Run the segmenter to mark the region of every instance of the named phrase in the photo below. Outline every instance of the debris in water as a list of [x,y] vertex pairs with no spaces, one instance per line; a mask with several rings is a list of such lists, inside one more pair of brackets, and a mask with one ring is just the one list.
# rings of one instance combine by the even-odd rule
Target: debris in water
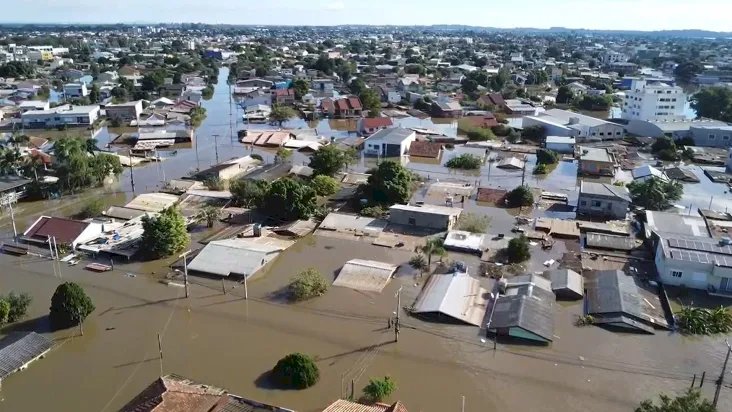
[[583,356],[579,356],[579,360],[581,361],[585,361],[585,358]]

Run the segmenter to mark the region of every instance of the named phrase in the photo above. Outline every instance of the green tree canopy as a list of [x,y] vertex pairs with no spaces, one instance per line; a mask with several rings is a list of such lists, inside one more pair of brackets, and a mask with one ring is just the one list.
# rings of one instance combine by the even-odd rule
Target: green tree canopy
[[365,89],[360,93],[359,97],[362,103],[363,108],[368,111],[369,117],[376,117],[380,115],[381,107],[381,99],[379,93],[372,89]]
[[411,195],[412,175],[405,167],[396,162],[388,160],[381,162],[377,168],[373,170],[368,179],[365,189],[366,195],[375,203],[384,204],[407,203]]
[[630,192],[630,197],[635,205],[651,210],[665,210],[672,206],[673,203],[681,198],[683,194],[683,187],[678,181],[669,181],[667,182],[656,177],[652,177],[644,181],[632,181],[627,187]]
[[23,318],[26,314],[27,310],[30,305],[32,301],[32,297],[27,293],[23,292],[19,293],[11,292],[3,299],[8,302],[10,306],[10,309],[7,317],[7,321],[11,323],[15,322]]
[[270,121],[276,122],[280,125],[289,120],[295,117],[297,117],[297,113],[291,107],[284,105],[277,104],[273,106],[270,115]]
[[297,180],[289,178],[283,178],[272,183],[263,201],[263,210],[267,212],[271,216],[282,220],[289,221],[300,219],[308,219],[314,214],[317,207],[315,190]]
[[702,117],[720,120],[726,122],[732,122],[732,89],[725,87],[705,87],[700,91],[693,95],[691,99],[691,108],[696,111],[698,117]]
[[303,78],[294,80],[292,85],[295,92],[295,96],[297,100],[301,100],[303,96],[309,92],[310,86],[309,82]]
[[320,272],[313,268],[309,268],[299,273],[293,278],[288,286],[288,295],[291,300],[296,301],[300,301],[309,299],[320,296],[326,293],[328,288],[328,284],[324,277]]
[[534,200],[532,191],[529,187],[524,185],[525,186],[519,186],[509,192],[506,196],[507,203],[509,207],[516,207],[529,206],[533,205]]
[[529,243],[528,238],[522,235],[522,236],[515,238],[511,239],[508,243],[506,251],[506,255],[510,263],[519,263],[529,259],[530,258]]
[[635,412],[717,412],[717,409],[712,405],[710,401],[701,397],[701,393],[696,390],[690,389],[679,396],[672,398],[664,394],[659,395],[660,403],[656,404],[651,400],[644,400],[639,407],[635,409]]
[[53,295],[51,301],[49,320],[52,326],[56,329],[61,329],[73,326],[84,320],[87,316],[96,309],[91,299],[85,292],[83,288],[74,282],[67,282],[58,286]]
[[319,370],[312,357],[301,353],[292,353],[279,360],[272,371],[273,380],[278,384],[285,388],[304,389],[315,385],[319,379]]
[[143,228],[142,245],[141,249],[155,258],[161,258],[170,256],[183,250],[187,245],[189,241],[189,236],[187,232],[185,220],[178,209],[174,206],[163,210],[158,216],[151,217],[147,216],[143,217]]
[[444,247],[444,240],[440,238],[434,237],[426,240],[425,244],[419,247],[419,251],[423,253],[427,256],[427,263],[428,267],[431,266],[431,260],[433,255],[436,255],[440,257],[443,257],[447,255],[447,251]]
[[396,383],[388,376],[386,376],[382,379],[375,378],[370,380],[369,383],[363,388],[364,397],[372,403],[381,402],[390,396],[396,389]]
[[254,180],[247,179],[243,180],[237,180],[232,182],[229,189],[232,194],[234,202],[239,205],[250,208],[255,207],[259,207],[262,203],[268,191],[270,185],[268,181],[260,180]]
[[333,176],[341,170],[347,163],[347,159],[344,152],[333,145],[327,145],[320,148],[310,157],[309,167],[311,167],[315,176],[320,175]]
[[310,181],[310,185],[315,191],[319,196],[330,196],[336,193],[339,188],[339,184],[337,180],[329,176],[323,175],[317,175]]
[[483,162],[479,157],[472,154],[463,154],[452,158],[444,165],[448,168],[454,169],[473,170],[478,169],[482,166]]
[[557,163],[559,159],[559,155],[554,151],[547,149],[541,148],[537,150],[536,154],[537,158],[537,164],[553,164]]

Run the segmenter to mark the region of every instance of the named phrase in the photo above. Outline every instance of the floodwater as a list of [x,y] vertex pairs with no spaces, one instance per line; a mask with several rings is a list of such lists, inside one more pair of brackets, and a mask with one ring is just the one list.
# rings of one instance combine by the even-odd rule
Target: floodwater
[[[227,295],[222,294],[220,282],[192,277],[191,297],[185,300],[182,288],[160,284],[156,279],[168,272],[168,262],[117,264],[114,272],[96,274],[62,264],[56,268],[44,258],[0,255],[0,290],[28,291],[34,298],[27,321],[12,328],[39,331],[56,340],[56,347],[46,357],[3,382],[0,411],[52,410],[111,411],[118,409],[162,373],[174,373],[228,389],[233,393],[302,411],[318,411],[337,398],[347,396],[351,380],[358,396],[370,377],[391,375],[399,386],[393,398],[403,400],[412,411],[459,410],[462,395],[466,400],[466,411],[534,410],[539,411],[629,411],[641,400],[662,392],[674,392],[688,387],[694,374],[707,373],[704,394],[710,396],[726,350],[721,336],[690,339],[662,331],[653,336],[624,335],[593,327],[579,328],[572,325],[582,303],[556,305],[554,344],[547,348],[499,343],[495,352],[490,342],[483,342],[477,327],[438,324],[412,318],[402,312],[404,326],[398,343],[393,343],[393,331],[385,328],[387,319],[396,308],[395,291],[403,286],[402,306],[410,306],[426,278],[415,278],[406,267],[379,295],[332,287],[325,296],[295,306],[281,302],[282,289],[297,271],[314,266],[331,280],[346,260],[359,257],[405,265],[412,253],[373,246],[363,241],[314,236],[301,240],[248,285],[249,299],[245,301],[243,287],[226,281]],[[246,154],[249,150],[233,140],[229,120],[240,118],[224,84],[227,74],[223,69],[213,99],[204,103],[209,115],[197,134],[197,149],[180,150],[161,163],[134,168],[135,193],[157,190],[164,178],[178,177],[216,162],[214,134],[218,134],[219,160]],[[83,285],[98,307],[85,323],[82,337],[76,328],[49,333],[46,319],[50,298],[56,285],[70,279]],[[16,211],[19,231],[41,213],[65,217],[77,211],[88,198],[101,197],[109,204],[122,204],[132,197],[129,170],[108,187],[57,200],[19,204]],[[306,391],[284,391],[270,388],[265,375],[281,356],[296,350],[316,356],[322,381]],[[487,165],[477,173],[454,173],[428,163],[408,162],[409,167],[424,169],[435,179],[460,179],[509,189],[521,182],[521,171],[506,171]],[[555,191],[576,192],[576,164],[562,161],[547,177],[526,176],[527,182]],[[469,210],[494,213],[490,233],[506,233],[513,224],[505,210],[469,204]],[[732,410],[732,392],[724,387],[718,410]],[[473,274],[478,263],[475,257],[451,253],[449,259],[466,260]],[[6,214],[0,220],[5,239],[13,231]],[[110,137],[105,128],[95,135],[103,146]],[[158,351],[158,333],[163,349],[162,362]],[[528,174],[536,158],[529,156]],[[419,127],[435,127],[422,120]],[[368,168],[370,159],[358,166]]]

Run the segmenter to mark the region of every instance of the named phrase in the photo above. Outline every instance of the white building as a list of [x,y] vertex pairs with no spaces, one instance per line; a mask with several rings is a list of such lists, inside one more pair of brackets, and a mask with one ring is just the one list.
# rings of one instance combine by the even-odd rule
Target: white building
[[558,153],[574,154],[576,145],[576,139],[571,136],[546,136],[546,149],[554,151]]
[[99,105],[81,106],[64,105],[47,110],[32,110],[21,114],[21,120],[24,128],[45,128],[61,126],[87,126],[92,124],[99,117],[100,109]]
[[557,109],[550,109],[543,113],[540,113],[536,116],[528,116],[523,118],[522,123],[523,128],[531,126],[542,126],[546,135],[551,136],[557,136],[576,137],[578,141],[591,141],[614,140],[622,139],[624,136],[624,127],[619,124],[574,112]]
[[684,108],[687,98],[681,87],[672,85],[664,82],[641,79],[634,79],[629,90],[625,92],[625,97],[622,107],[622,118],[629,120],[638,120],[656,122],[669,122],[682,121],[685,119]]
[[71,83],[63,85],[64,94],[66,98],[78,98],[85,97],[89,95],[89,91],[84,83]]
[[399,127],[389,128],[380,130],[368,137],[365,142],[365,153],[369,155],[385,157],[394,157],[403,155],[407,153],[411,145],[416,139],[416,133],[412,130]]

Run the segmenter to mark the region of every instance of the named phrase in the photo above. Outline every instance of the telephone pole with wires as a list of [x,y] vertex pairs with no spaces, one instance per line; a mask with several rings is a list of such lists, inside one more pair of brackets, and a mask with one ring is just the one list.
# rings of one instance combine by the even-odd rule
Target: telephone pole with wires
[[725,359],[723,366],[722,371],[716,383],[716,387],[714,396],[713,401],[713,407],[716,409],[720,393],[724,380],[730,355],[732,352],[732,347],[726,338],[725,343],[727,347],[727,351]]

